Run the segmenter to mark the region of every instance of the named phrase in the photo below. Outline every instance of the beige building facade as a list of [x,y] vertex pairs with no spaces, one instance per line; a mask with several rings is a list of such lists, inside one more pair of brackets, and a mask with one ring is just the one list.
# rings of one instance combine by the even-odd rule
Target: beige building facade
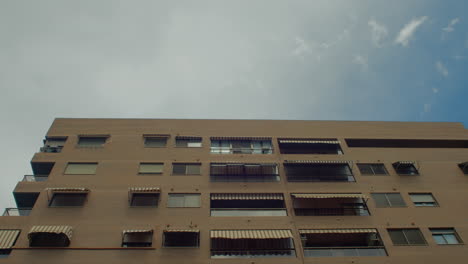
[[276,264],[295,263],[399,263],[466,263],[468,259],[468,212],[466,204],[468,197],[468,131],[459,123],[245,120],[125,119],[77,119],[59,118],[54,121],[44,140],[44,144],[31,160],[33,175],[26,175],[13,192],[18,208],[7,208],[0,220],[0,263],[227,263],[272,263]]

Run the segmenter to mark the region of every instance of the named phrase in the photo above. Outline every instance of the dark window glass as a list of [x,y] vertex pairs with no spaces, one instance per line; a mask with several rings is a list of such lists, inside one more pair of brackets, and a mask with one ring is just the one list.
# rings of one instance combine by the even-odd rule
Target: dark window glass
[[166,147],[167,141],[167,137],[145,137],[145,147]]
[[131,206],[152,206],[154,207],[158,205],[159,195],[160,194],[154,193],[133,193],[132,195]]
[[384,164],[357,164],[358,167],[362,175],[388,175],[388,173],[386,169]]
[[419,173],[415,166],[412,164],[394,164],[395,171],[399,174],[402,175],[418,175]]
[[87,147],[97,147],[101,146],[106,143],[107,137],[80,137],[79,139],[78,146]]
[[425,245],[427,244],[420,230],[418,229],[389,229],[388,232],[391,238],[394,245]]
[[454,228],[429,228],[432,233],[432,235],[437,244],[442,245],[449,245],[458,244],[462,243],[461,240],[456,232]]
[[199,175],[200,173],[201,164],[173,164],[173,174],[176,175]]
[[164,232],[164,247],[199,247],[199,233],[197,232]]
[[122,247],[151,247],[153,234],[152,232],[130,232],[124,234],[122,243]]
[[87,195],[87,193],[54,193],[51,200],[50,205],[51,207],[68,206],[83,206],[85,202]]
[[405,207],[406,205],[403,199],[399,193],[373,193],[371,194],[375,202],[377,207]]
[[184,147],[188,148],[195,147],[201,147],[202,145],[202,138],[196,138],[184,139],[180,139],[176,138],[176,147]]

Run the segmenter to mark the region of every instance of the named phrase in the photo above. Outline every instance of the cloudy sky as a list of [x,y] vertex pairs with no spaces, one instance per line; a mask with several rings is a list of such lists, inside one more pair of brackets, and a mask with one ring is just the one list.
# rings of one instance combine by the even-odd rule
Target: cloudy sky
[[344,120],[450,121],[468,123],[466,103],[468,96],[468,16],[468,1],[454,0],[407,0],[403,1],[373,0],[277,1],[273,0],[197,1],[117,1],[16,0],[0,2],[0,95],[1,140],[4,150],[0,155],[3,170],[0,191],[0,208],[14,206],[11,191],[24,174],[31,174],[29,160],[41,145],[41,140],[55,117],[196,118]]

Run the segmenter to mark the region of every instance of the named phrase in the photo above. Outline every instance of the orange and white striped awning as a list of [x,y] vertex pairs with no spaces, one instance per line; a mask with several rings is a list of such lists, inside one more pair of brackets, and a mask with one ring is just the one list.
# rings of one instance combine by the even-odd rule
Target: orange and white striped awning
[[216,194],[211,194],[211,200],[284,200],[283,194],[279,193],[214,193]]
[[352,229],[300,229],[299,232],[301,234],[339,234],[358,233],[377,233],[377,229],[361,228],[354,228]]
[[210,237],[213,238],[236,239],[275,239],[292,238],[293,236],[290,230],[212,230],[210,233]]

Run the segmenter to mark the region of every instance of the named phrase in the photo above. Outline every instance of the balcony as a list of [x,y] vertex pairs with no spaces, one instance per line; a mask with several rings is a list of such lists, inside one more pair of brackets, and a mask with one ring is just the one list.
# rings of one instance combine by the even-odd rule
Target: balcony
[[262,250],[252,250],[248,249],[242,250],[243,249],[235,250],[232,249],[228,250],[211,250],[211,258],[258,258],[291,257],[295,257],[295,251],[294,249]]
[[66,141],[67,137],[46,137],[46,139],[44,141],[44,146],[40,148],[40,152],[49,153],[60,153],[62,150]]
[[284,165],[288,182],[354,182],[355,180],[351,169],[348,163],[344,161],[317,161],[314,160],[310,161],[286,161]]
[[386,252],[385,247],[382,246],[378,247],[304,247],[304,257],[331,257],[354,256],[387,256]]
[[274,182],[279,181],[278,169],[276,164],[264,164],[222,163],[212,163],[210,166],[210,181],[213,182]]
[[272,146],[271,139],[257,139],[259,140],[251,139],[224,139],[212,138],[211,145],[211,153],[216,154],[272,154],[273,150],[272,151]]
[[340,142],[335,139],[278,139],[278,142],[281,154],[333,154],[337,155],[344,154],[340,146]]
[[366,204],[368,197],[361,194],[329,193],[307,193],[303,194],[292,194],[294,211],[296,216],[369,216],[370,214]]
[[22,182],[42,182],[47,181],[48,177],[48,175],[25,175],[23,178]]
[[362,228],[358,229],[305,229],[299,230],[304,251],[304,257],[335,257],[352,256],[356,257],[373,256],[387,256],[385,248],[376,229],[365,229]]
[[210,208],[211,216],[283,216],[287,216],[287,212],[283,195],[279,193],[216,193],[211,195],[211,201]]
[[3,216],[28,216],[30,213],[32,209],[33,208],[6,208],[4,212]]
[[281,209],[277,208],[218,208],[214,209],[211,209],[211,216],[287,216],[287,212],[285,208]]

